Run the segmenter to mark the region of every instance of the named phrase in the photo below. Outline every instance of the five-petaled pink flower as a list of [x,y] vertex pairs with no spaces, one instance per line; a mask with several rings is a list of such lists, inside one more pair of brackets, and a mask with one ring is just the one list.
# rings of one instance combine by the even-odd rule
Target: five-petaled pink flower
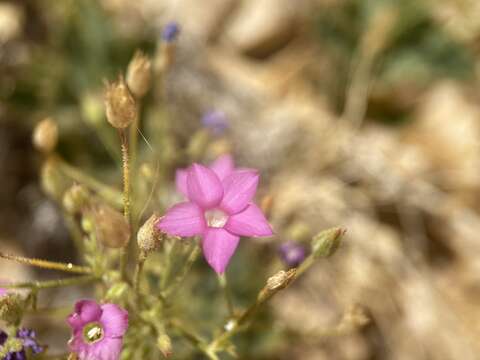
[[240,236],[258,237],[272,235],[272,229],[261,211],[252,201],[256,191],[259,179],[259,173],[253,169],[239,168],[235,169],[233,160],[230,155],[224,155],[208,167],[195,163],[186,169],[178,169],[176,175],[176,181],[177,189],[187,197],[188,201],[177,204],[168,210],[166,214],[157,224],[158,229],[171,235],[180,236],[201,236],[203,252],[207,261],[214,270],[220,274],[224,272],[239,242]]
[[69,316],[67,320],[73,331],[73,335],[69,342],[70,350],[78,355],[79,360],[118,360],[122,349],[123,338],[128,326],[128,312],[116,305],[110,303],[99,305],[95,300],[81,300],[76,302],[74,312]]

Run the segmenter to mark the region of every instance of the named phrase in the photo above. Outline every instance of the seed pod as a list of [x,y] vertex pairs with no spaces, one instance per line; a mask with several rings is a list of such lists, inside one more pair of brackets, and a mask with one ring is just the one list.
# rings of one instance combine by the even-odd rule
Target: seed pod
[[83,185],[75,184],[69,188],[65,193],[63,197],[63,201],[62,202],[65,209],[68,213],[73,214],[79,213],[88,203],[89,197],[90,195],[87,189]]
[[112,126],[118,129],[123,129],[129,126],[137,117],[137,108],[135,100],[128,88],[122,76],[120,77],[116,82],[108,83],[106,84],[105,93],[105,103],[107,120]]
[[163,235],[158,229],[155,225],[159,219],[157,215],[153,214],[142,226],[139,230],[137,234],[137,242],[140,249],[146,252],[149,252],[157,249],[161,242]]
[[10,293],[0,297],[0,319],[11,325],[18,325],[22,317],[23,311],[24,302],[20,295],[14,293]]
[[36,149],[44,153],[49,153],[54,150],[58,142],[58,127],[55,121],[50,118],[46,118],[37,124],[33,132],[32,140],[34,145]]
[[152,75],[151,68],[151,62],[149,58],[140,51],[137,51],[128,66],[126,78],[127,84],[129,88],[133,95],[137,98],[142,98],[148,91],[150,87]]
[[105,204],[99,204],[94,207],[92,216],[95,226],[95,233],[98,241],[107,247],[114,248],[120,248],[125,246],[128,244],[130,237],[130,229],[129,225],[122,214],[116,210]]

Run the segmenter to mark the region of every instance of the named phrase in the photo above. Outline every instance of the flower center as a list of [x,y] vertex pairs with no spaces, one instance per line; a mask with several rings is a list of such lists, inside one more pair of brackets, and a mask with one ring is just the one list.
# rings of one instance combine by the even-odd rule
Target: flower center
[[86,325],[83,329],[83,336],[86,343],[91,344],[92,344],[99,341],[103,339],[104,333],[102,326],[98,323],[97,322],[93,322]]
[[228,219],[228,215],[226,213],[219,209],[212,209],[214,210],[209,210],[205,212],[205,218],[208,226],[211,227],[218,228],[222,228],[226,223]]

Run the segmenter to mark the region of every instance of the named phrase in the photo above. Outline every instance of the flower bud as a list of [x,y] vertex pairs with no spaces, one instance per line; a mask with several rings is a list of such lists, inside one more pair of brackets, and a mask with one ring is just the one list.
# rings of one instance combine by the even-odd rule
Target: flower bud
[[41,185],[44,192],[48,195],[55,199],[60,199],[64,192],[66,187],[66,179],[62,175],[59,168],[58,162],[55,159],[51,158],[46,160],[42,166],[41,171]]
[[118,282],[110,288],[107,292],[105,297],[105,301],[112,302],[118,302],[124,298],[124,297],[127,293],[129,288],[127,283],[123,282]]
[[312,250],[313,255],[317,258],[322,257],[329,257],[333,255],[339,247],[342,237],[346,231],[340,228],[333,228],[321,232],[315,236],[312,240],[311,244]]
[[140,228],[137,234],[137,241],[139,248],[145,252],[149,252],[157,249],[161,242],[163,235],[160,230],[159,231],[155,225],[159,219],[157,215],[153,214]]
[[149,58],[140,51],[137,51],[128,66],[126,78],[127,84],[129,88],[133,95],[137,98],[141,98],[149,91],[152,76],[151,67],[151,62]]
[[23,311],[24,302],[20,296],[20,295],[14,293],[10,293],[0,297],[0,319],[4,321],[9,324],[18,325],[22,317]]
[[83,185],[75,184],[69,188],[65,193],[63,197],[63,201],[62,202],[65,209],[68,213],[73,214],[79,213],[88,203],[90,194],[87,189]]
[[125,246],[128,244],[130,237],[130,229],[129,225],[122,214],[116,210],[105,204],[99,204],[93,208],[93,219],[95,226],[95,232],[97,240],[105,246],[112,248],[120,248]]
[[106,84],[105,93],[105,103],[107,120],[112,126],[118,129],[123,129],[129,126],[137,117],[137,108],[135,100],[129,90],[122,76],[115,82]]
[[170,337],[166,334],[162,332],[157,339],[157,345],[164,357],[169,357],[172,353],[172,345]]
[[36,149],[44,153],[48,153],[52,151],[56,146],[58,142],[58,128],[56,122],[50,118],[46,118],[37,124],[33,132],[33,143]]

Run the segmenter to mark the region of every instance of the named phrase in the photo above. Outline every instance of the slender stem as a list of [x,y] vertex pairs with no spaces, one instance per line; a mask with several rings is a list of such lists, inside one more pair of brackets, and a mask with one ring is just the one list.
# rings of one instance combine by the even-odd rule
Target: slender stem
[[43,281],[36,281],[20,283],[10,284],[2,284],[2,287],[7,288],[25,288],[42,289],[62,287],[83,284],[93,282],[99,279],[95,276],[91,275],[85,275],[81,276],[63,279]]
[[199,350],[203,353],[211,360],[217,360],[219,359],[215,352],[210,351],[206,345],[207,345],[204,339],[193,331],[189,329],[181,322],[177,319],[170,319],[170,325],[175,328],[182,334],[182,336],[190,342]]
[[71,273],[84,274],[92,274],[92,268],[82,266],[74,265],[71,263],[64,263],[48,261],[39,259],[29,258],[8,254],[2,253],[0,251],[0,257],[5,259],[14,261],[19,263],[41,268],[54,270],[58,270]]
[[200,247],[196,243],[194,248],[187,259],[182,269],[182,273],[178,276],[175,279],[172,285],[165,290],[164,295],[166,297],[168,297],[178,289],[189,272],[193,264],[196,260],[198,257],[200,253]]
[[140,115],[141,117],[140,109],[140,105],[138,100],[137,105],[137,116],[133,122],[130,126],[129,140],[130,142],[130,159],[131,167],[135,172],[136,167],[136,163],[138,150],[138,134],[140,123]]
[[220,286],[221,287],[226,301],[227,307],[229,314],[230,317],[234,317],[235,313],[232,298],[227,282],[226,275],[224,274],[219,274],[218,277],[219,282]]
[[138,258],[137,265],[135,270],[134,281],[134,289],[137,294],[139,294],[140,285],[141,277],[141,273],[142,273],[147,256],[145,252],[141,250],[139,253]]

